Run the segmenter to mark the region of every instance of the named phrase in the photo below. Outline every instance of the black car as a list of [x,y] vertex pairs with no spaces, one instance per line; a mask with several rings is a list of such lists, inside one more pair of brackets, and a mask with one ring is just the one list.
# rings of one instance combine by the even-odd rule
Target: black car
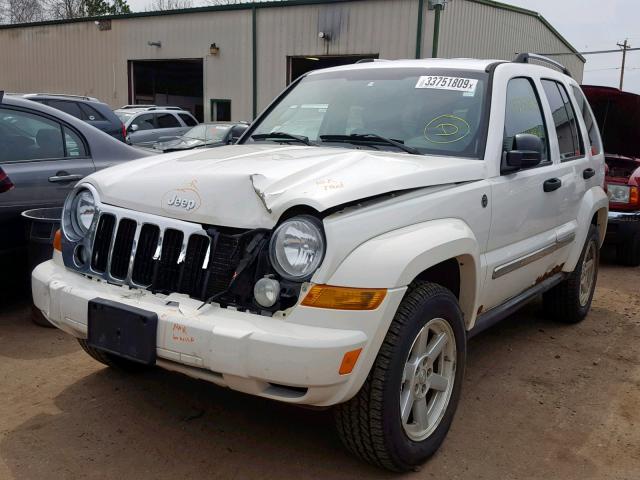
[[160,137],[158,142],[153,145],[153,149],[166,153],[175,151],[188,150],[197,148],[221,146],[235,143],[249,126],[245,123],[219,122],[213,122],[209,123],[203,123],[195,126],[181,136],[164,137]]
[[61,207],[67,195],[80,179],[98,170],[127,161],[149,156],[147,152],[129,146],[76,118],[53,108],[13,95],[4,96],[0,90],[0,270],[5,266],[4,260],[14,258],[24,251],[25,243],[21,214],[24,210],[51,207]]
[[92,97],[74,95],[58,94],[33,93],[29,94],[23,94],[22,97],[60,110],[81,120],[101,130],[122,142],[126,142],[126,132],[123,124],[108,105]]

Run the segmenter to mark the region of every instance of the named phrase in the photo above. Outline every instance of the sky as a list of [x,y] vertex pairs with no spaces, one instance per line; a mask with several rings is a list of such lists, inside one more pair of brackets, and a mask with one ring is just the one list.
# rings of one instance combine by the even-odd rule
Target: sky
[[[504,2],[540,12],[578,51],[605,50],[619,48],[615,45],[628,39],[632,47],[640,47],[640,0],[501,0]],[[611,54],[585,55],[586,61],[583,84],[603,85],[618,87],[620,78],[621,52]],[[624,90],[640,94],[640,51],[627,52]],[[134,11],[145,11],[152,0],[127,0]],[[207,0],[193,0],[194,6],[203,4]]]
[[[618,48],[616,44],[628,39],[632,47],[640,47],[640,0],[505,0],[508,3],[537,11],[541,14],[579,51],[609,50]],[[619,87],[622,57],[621,52],[611,54],[585,55],[586,61],[583,84],[603,85]],[[640,51],[627,52],[627,57],[623,89],[640,95]]]

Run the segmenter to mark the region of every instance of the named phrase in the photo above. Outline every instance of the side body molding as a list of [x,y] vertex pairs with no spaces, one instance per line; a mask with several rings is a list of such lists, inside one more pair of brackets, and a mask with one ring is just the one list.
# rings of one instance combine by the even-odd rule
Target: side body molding
[[421,273],[429,268],[452,258],[457,259],[461,274],[460,305],[469,329],[475,320],[476,300],[479,296],[480,282],[482,278],[479,246],[475,236],[469,226],[460,219],[449,218],[429,221],[413,225],[389,232],[369,240],[352,251],[338,267],[327,283],[334,285],[345,286],[379,288],[394,288],[407,286]]

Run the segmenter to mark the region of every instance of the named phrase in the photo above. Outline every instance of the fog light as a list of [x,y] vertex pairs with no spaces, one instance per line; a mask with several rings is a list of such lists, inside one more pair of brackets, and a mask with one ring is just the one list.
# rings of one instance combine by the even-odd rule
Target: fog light
[[266,277],[257,281],[254,287],[254,296],[257,303],[263,307],[267,308],[273,306],[278,301],[280,290],[280,285],[278,281],[271,278]]
[[88,252],[86,248],[81,244],[76,246],[74,253],[75,262],[78,267],[82,267],[88,262],[89,258]]

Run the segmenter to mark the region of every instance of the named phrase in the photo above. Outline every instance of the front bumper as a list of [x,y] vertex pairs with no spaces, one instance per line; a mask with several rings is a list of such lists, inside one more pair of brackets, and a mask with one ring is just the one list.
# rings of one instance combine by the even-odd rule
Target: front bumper
[[[269,317],[222,308],[213,303],[198,309],[203,303],[180,294],[155,295],[148,291],[113,285],[68,270],[63,266],[60,254],[55,251],[54,259],[39,265],[32,273],[33,302],[52,323],[62,330],[78,338],[87,338],[88,301],[98,297],[158,313],[157,348],[158,366],[177,371],[243,392],[293,403],[327,406],[347,401],[358,391],[367,375],[405,289],[390,289],[381,307],[373,311],[348,312],[296,306],[284,315]],[[338,372],[344,353],[359,348],[364,348],[351,374],[341,376]]]
[[624,242],[629,238],[640,232],[640,211],[634,212],[627,212],[609,211],[608,218],[608,225],[606,239],[607,243],[615,244]]

